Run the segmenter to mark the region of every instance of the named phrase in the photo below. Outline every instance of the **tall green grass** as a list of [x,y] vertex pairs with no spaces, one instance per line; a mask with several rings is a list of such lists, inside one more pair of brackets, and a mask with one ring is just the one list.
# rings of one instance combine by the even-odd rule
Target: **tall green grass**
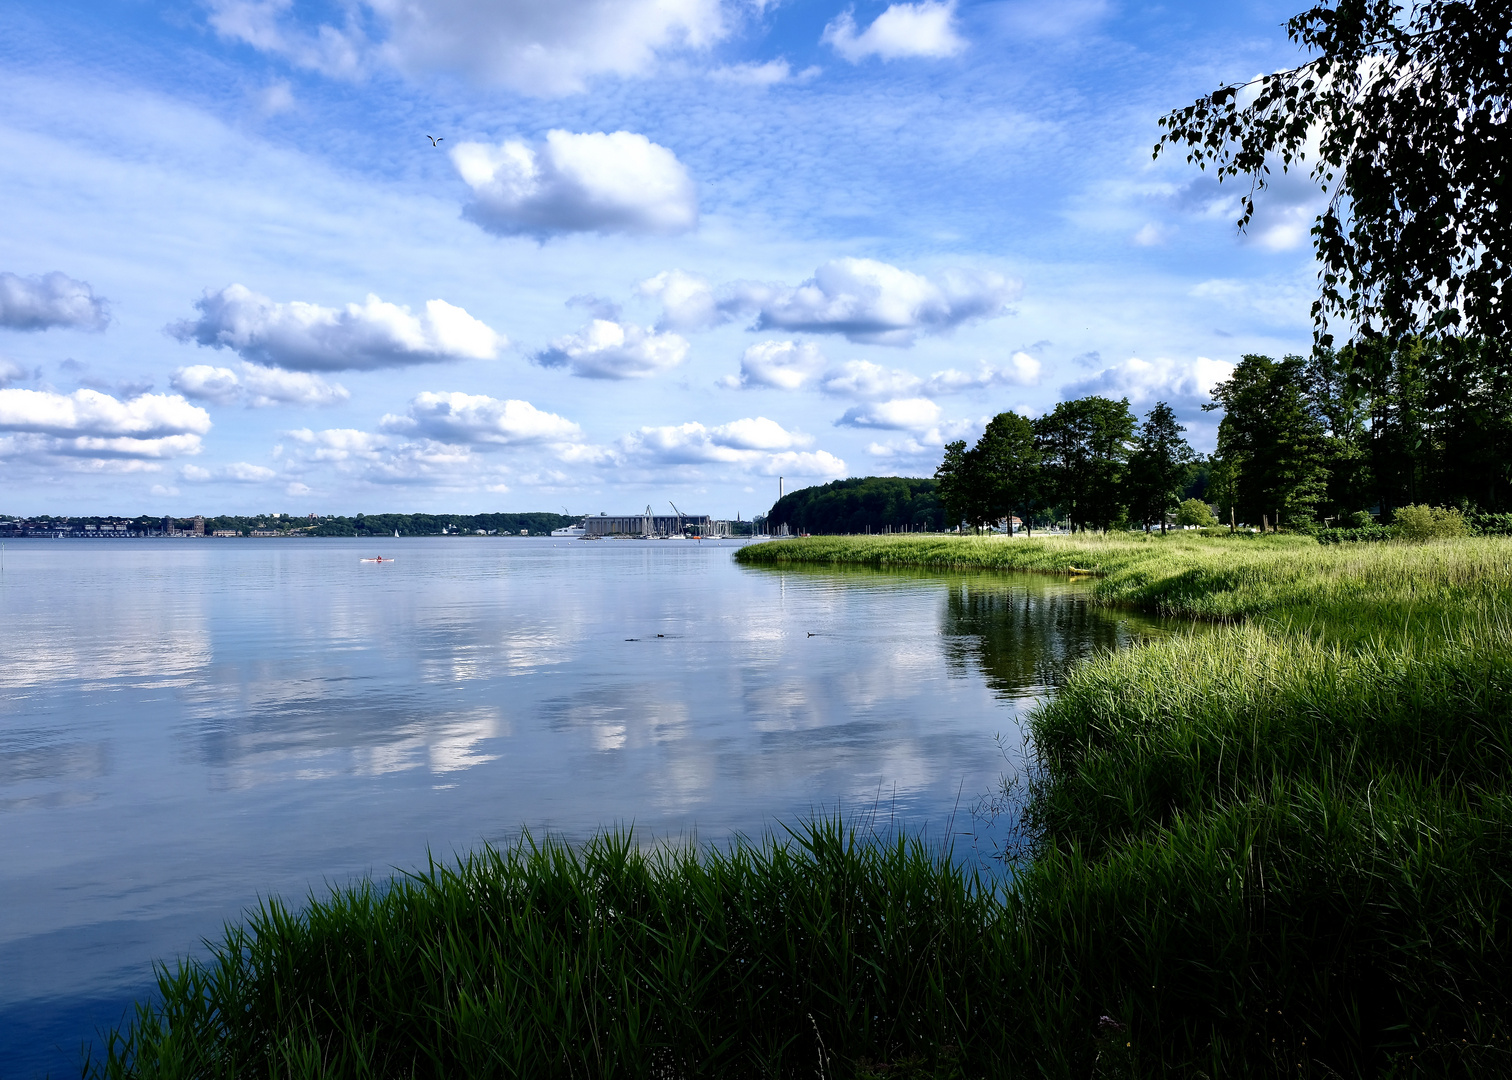
[[480,853],[391,883],[340,890],[297,911],[270,901],[202,960],[163,970],[158,1000],[144,1004],[90,1070],[101,1077],[351,1076],[414,1077],[1331,1077],[1512,1075],[1512,539],[1479,538],[1422,545],[1323,546],[1293,538],[813,539],[742,549],[747,564],[915,566],[1087,573],[1098,601],[1225,623],[1200,633],[1174,633],[1081,662],[1029,720],[1034,765],[1019,795],[1021,844],[1008,882],[989,880],[914,839],[861,835],[835,820],[728,848],[643,848],[617,834],[575,848],[551,841]]
[[747,546],[736,553],[737,560],[749,566],[822,565],[908,566],[1086,575],[1093,578],[1093,596],[1102,603],[1125,605],[1165,616],[1225,620],[1278,616],[1342,633],[1398,632],[1397,618],[1406,613],[1430,637],[1442,632],[1445,621],[1457,622],[1465,605],[1512,604],[1512,542],[1496,536],[1414,545],[1399,544],[1322,546],[1305,536],[1264,536],[1240,542],[1174,533],[1169,536],[1055,537],[1031,540],[996,537],[816,537]]
[[547,840],[480,852],[379,888],[369,882],[334,892],[296,912],[277,902],[264,903],[245,926],[231,928],[208,959],[161,971],[158,1002],[139,1006],[134,1024],[116,1036],[95,1076],[165,1078],[267,1076],[563,1077],[925,1075],[998,1072],[1015,1040],[1003,1008],[1023,992],[1001,936],[1010,926],[990,885],[916,839],[865,837],[835,821],[816,821],[799,833],[718,849],[640,848],[628,834],[603,835],[578,848]]

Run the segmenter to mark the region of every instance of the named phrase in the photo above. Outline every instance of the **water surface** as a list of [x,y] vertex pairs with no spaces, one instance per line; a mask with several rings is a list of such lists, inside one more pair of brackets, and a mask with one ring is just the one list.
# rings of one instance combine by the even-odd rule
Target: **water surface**
[[[579,838],[606,826],[631,825],[644,836],[715,840],[838,807],[975,843],[965,810],[1013,766],[1020,716],[1074,659],[1153,631],[1150,622],[1089,607],[1082,585],[1028,576],[740,568],[730,543],[440,538],[395,540],[7,541],[0,581],[0,1079],[76,1072],[79,1046],[149,985],[152,961],[184,955],[262,895],[302,896],[360,874],[385,874],[486,842],[506,842],[522,828]],[[397,559],[382,565],[358,561],[371,553]]]

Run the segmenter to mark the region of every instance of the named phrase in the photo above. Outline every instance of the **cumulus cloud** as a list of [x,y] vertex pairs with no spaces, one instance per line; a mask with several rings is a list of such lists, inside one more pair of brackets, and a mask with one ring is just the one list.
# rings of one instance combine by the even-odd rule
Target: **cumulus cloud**
[[820,383],[820,389],[827,394],[868,400],[906,396],[917,393],[923,385],[923,380],[909,372],[899,369],[889,369],[869,361],[848,361],[826,372]]
[[0,358],[0,389],[27,379],[32,375],[29,371],[13,361]]
[[653,70],[659,57],[675,51],[703,49],[729,35],[730,23],[721,0],[367,0],[367,5],[387,22],[389,34],[383,51],[401,70],[463,72],[480,82],[502,84],[527,95],[550,96],[582,91],[590,78],[600,75],[641,76]]
[[661,302],[664,312],[657,325],[657,329],[666,330],[695,331],[710,328],[728,320],[733,315],[721,307],[709,282],[703,278],[674,268],[638,283],[637,291],[642,297]]
[[1007,363],[997,367],[983,360],[975,372],[963,372],[956,369],[949,369],[933,373],[924,385],[923,392],[931,397],[980,390],[1001,386],[1032,386],[1039,382],[1042,367],[1040,361],[1027,353],[1021,351],[1013,354]]
[[509,140],[498,146],[467,141],[451,150],[452,162],[475,196],[463,215],[492,233],[544,237],[558,233],[581,232],[648,234],[675,234],[693,229],[698,223],[697,194],[692,180],[673,152],[634,132],[576,133],[553,129],[539,145]]
[[305,428],[287,432],[288,437],[304,448],[304,456],[316,461],[341,462],[356,459],[376,460],[382,450],[391,441],[384,436],[365,432],[358,429],[327,429],[318,432]]
[[181,478],[186,481],[199,483],[217,481],[240,483],[263,483],[273,479],[278,475],[273,469],[244,462],[238,462],[212,469],[191,465],[182,466],[179,471]]
[[994,273],[978,271],[948,271],[935,280],[871,259],[841,258],[822,264],[812,278],[793,288],[744,282],[731,286],[725,309],[748,308],[756,313],[755,329],[842,334],[853,342],[902,346],[911,345],[918,333],[945,333],[966,322],[1008,314],[1008,304],[1020,292],[1020,285]]
[[382,485],[419,483],[462,490],[474,490],[499,482],[498,468],[489,465],[467,445],[426,438],[411,438],[347,428],[316,430],[306,428],[284,432],[288,442],[275,451],[283,463],[284,475],[301,483],[309,471],[323,468],[343,477]]
[[955,1],[923,0],[919,3],[896,3],[891,5],[863,31],[858,32],[852,9],[848,9],[826,26],[821,39],[849,62],[857,63],[871,55],[886,60],[912,57],[943,58],[959,54],[967,44],[957,33],[954,24]]
[[826,361],[818,348],[810,343],[804,342],[769,340],[752,345],[746,349],[742,358],[739,375],[727,377],[722,381],[723,385],[741,388],[765,387],[791,391],[799,389],[818,374]]
[[38,331],[54,328],[70,328],[97,331],[104,330],[110,320],[107,301],[94,295],[90,285],[59,272],[26,277],[6,272],[0,274],[0,327],[25,331]]
[[836,423],[840,426],[923,431],[934,427],[940,419],[941,409],[937,403],[925,397],[914,397],[875,402],[859,405],[847,410]]
[[460,73],[479,83],[500,85],[531,96],[556,96],[582,91],[593,76],[635,77],[650,73],[661,58],[678,51],[702,50],[730,34],[730,21],[721,0],[368,0],[341,6],[345,19],[308,28],[291,19],[292,0],[207,0],[210,24],[221,36],[282,57],[295,65],[333,77],[356,78],[380,64],[411,74],[429,72]]
[[633,464],[664,466],[690,466],[720,464],[765,475],[842,476],[847,472],[844,461],[825,451],[801,450],[812,442],[811,437],[788,430],[766,417],[745,418],[711,428],[697,422],[661,427],[643,427],[619,440],[619,449],[625,460]]
[[1068,398],[1095,395],[1116,398],[1127,397],[1133,406],[1140,407],[1163,400],[1178,406],[1194,407],[1211,400],[1212,386],[1230,377],[1234,369],[1234,364],[1199,356],[1187,362],[1162,358],[1151,361],[1133,358],[1103,369],[1089,377],[1064,387],[1061,393]]
[[575,423],[555,414],[539,410],[527,401],[453,392],[449,393],[423,392],[413,399],[406,415],[385,414],[379,426],[387,431],[418,434],[443,442],[512,445],[577,441],[582,437],[581,428]]
[[796,286],[740,280],[714,288],[704,279],[678,270],[666,271],[639,284],[640,295],[661,301],[664,310],[658,327],[683,330],[706,329],[745,315],[755,317],[751,329],[841,334],[858,343],[910,346],[918,334],[946,333],[967,322],[1007,315],[1009,303],[1022,291],[1020,283],[990,272],[952,269],[933,279],[871,259],[839,258],[821,265],[812,277]]
[[648,331],[634,324],[595,319],[577,333],[560,337],[535,355],[536,362],[546,367],[566,367],[575,375],[587,378],[622,379],[651,377],[670,370],[683,362],[690,344],[676,333]]
[[278,303],[237,283],[196,300],[199,318],[169,325],[166,332],[181,341],[234,350],[250,363],[291,372],[368,370],[469,359],[493,359],[508,340],[460,308],[438,299],[428,301],[423,314],[414,315],[408,307],[387,303],[371,293],[362,305],[352,303],[336,309],[303,302]]
[[208,413],[177,395],[147,394],[124,402],[98,391],[85,389],[66,395],[40,390],[0,389],[0,430],[31,432],[59,436],[124,436],[142,438],[185,433],[203,434],[211,428]]
[[890,441],[870,442],[866,448],[868,454],[897,466],[931,471],[940,459],[942,447],[949,441],[961,439],[973,444],[980,436],[991,418],[984,416],[974,419],[968,418],[942,422],[933,426]]
[[311,406],[331,406],[348,400],[351,394],[345,387],[308,372],[294,372],[244,362],[240,366],[240,373],[230,368],[207,365],[194,365],[177,369],[170,378],[170,385],[188,399],[225,405],[243,402],[249,409],[284,405]]
[[159,459],[199,453],[202,435],[212,427],[208,413],[177,395],[142,395],[126,401],[86,388],[67,395],[45,390],[0,389],[0,431],[16,433],[7,443],[11,453],[43,456],[56,455],[95,458]]

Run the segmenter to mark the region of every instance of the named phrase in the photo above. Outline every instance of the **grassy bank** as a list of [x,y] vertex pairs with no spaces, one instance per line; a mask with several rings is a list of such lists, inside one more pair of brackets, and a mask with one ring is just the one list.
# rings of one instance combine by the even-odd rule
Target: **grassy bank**
[[144,1006],[94,1072],[108,1076],[1000,1077],[1469,1076],[1512,1073],[1512,539],[1328,548],[1294,539],[814,539],[744,548],[746,564],[859,564],[1093,572],[1100,601],[1230,622],[1203,635],[1176,634],[1083,663],[1030,722],[1038,761],[1024,799],[1027,845],[1010,889],[1001,892],[917,842],[859,838],[835,822],[727,849],[641,851],[620,836],[572,849],[552,844],[487,853],[392,884],[333,893],[298,913],[270,904],[204,962],[164,972],[159,1002]]
[[1030,572],[1094,576],[1093,594],[1099,602],[1133,607],[1150,613],[1197,619],[1268,619],[1315,626],[1320,631],[1365,636],[1375,633],[1400,634],[1404,616],[1429,640],[1463,622],[1467,608],[1504,610],[1512,603],[1512,544],[1503,538],[1477,538],[1426,544],[1319,545],[1305,536],[1206,537],[1175,534],[1168,536],[1057,537],[1037,539],[923,537],[817,537],[747,546],[736,553],[737,560],[751,566],[852,565]]

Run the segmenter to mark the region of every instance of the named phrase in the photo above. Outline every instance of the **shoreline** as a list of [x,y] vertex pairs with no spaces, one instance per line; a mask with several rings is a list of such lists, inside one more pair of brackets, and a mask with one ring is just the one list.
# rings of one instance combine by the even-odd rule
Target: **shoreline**
[[[1025,815],[1012,886],[997,892],[907,837],[875,843],[835,819],[796,824],[789,836],[720,848],[643,854],[612,833],[577,847],[531,842],[319,899],[301,912],[270,905],[231,933],[217,960],[164,972],[158,1005],[142,1007],[124,1049],[152,1056],[170,1040],[202,1076],[276,1052],[281,1070],[319,1060],[331,1075],[433,1060],[418,1075],[608,1074],[809,1075],[876,1077],[1059,1075],[1297,1076],[1491,1071],[1506,1063],[1512,1019],[1512,663],[1512,539],[1484,538],[1426,544],[1323,545],[1291,538],[1175,538],[810,538],[738,549],[742,566],[867,565],[1096,573],[1096,602],[1228,624],[1087,657],[1029,721],[1037,762],[1028,785],[1002,794]],[[93,1075],[174,1075],[126,1067],[126,1054]]]

